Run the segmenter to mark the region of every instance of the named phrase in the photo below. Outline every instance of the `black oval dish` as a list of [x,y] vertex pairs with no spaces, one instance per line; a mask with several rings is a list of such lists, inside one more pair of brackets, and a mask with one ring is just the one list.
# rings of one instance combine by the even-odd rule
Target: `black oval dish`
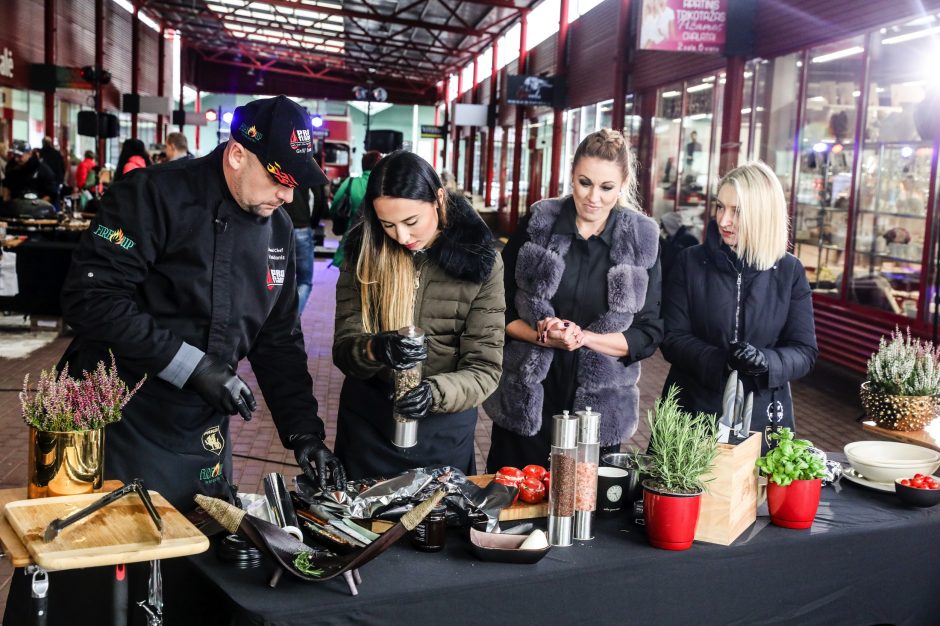
[[931,490],[902,485],[899,478],[895,484],[895,491],[899,498],[906,504],[910,506],[923,507],[932,507],[940,502],[940,490]]
[[536,550],[518,548],[528,537],[521,535],[510,535],[498,533],[487,533],[471,528],[470,533],[471,548],[474,555],[484,561],[523,564],[534,564],[543,558],[549,551],[551,546]]

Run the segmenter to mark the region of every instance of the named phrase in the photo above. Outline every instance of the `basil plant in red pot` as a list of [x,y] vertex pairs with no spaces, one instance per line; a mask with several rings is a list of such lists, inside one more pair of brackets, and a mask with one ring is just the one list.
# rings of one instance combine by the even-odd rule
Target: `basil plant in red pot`
[[758,459],[756,464],[762,474],[768,478],[767,498],[772,524],[786,528],[801,529],[809,528],[812,524],[817,511],[821,493],[822,480],[826,470],[824,460],[812,450],[812,442],[802,439],[795,439],[792,431],[788,428],[783,428],[778,432],[770,434],[770,439],[777,444],[764,456]]
[[672,550],[685,550],[692,546],[701,505],[701,496],[705,488],[702,478],[709,472],[718,453],[717,422],[715,415],[701,413],[693,414],[682,409],[677,400],[678,389],[674,384],[648,414],[651,433],[648,454],[651,458],[651,466],[646,470],[650,477],[642,482],[644,490],[643,500],[644,518],[648,540],[654,547]]

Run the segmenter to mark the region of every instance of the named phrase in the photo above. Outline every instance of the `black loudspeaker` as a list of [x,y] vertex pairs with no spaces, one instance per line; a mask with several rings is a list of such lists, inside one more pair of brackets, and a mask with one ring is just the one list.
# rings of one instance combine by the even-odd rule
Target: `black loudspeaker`
[[390,130],[371,130],[367,133],[366,142],[366,150],[375,150],[386,154],[402,148],[403,144],[403,133],[398,131]]
[[737,0],[728,3],[726,21],[726,36],[724,52],[724,56],[741,56],[748,57],[753,56],[754,40],[754,19],[756,10],[757,0]]
[[77,131],[79,135],[86,136],[97,136],[98,127],[97,126],[97,115],[95,111],[79,111],[77,117]]
[[120,132],[120,127],[118,118],[113,114],[103,113],[99,116],[93,111],[80,111],[77,116],[77,126],[78,134],[84,136],[107,138],[119,137]]

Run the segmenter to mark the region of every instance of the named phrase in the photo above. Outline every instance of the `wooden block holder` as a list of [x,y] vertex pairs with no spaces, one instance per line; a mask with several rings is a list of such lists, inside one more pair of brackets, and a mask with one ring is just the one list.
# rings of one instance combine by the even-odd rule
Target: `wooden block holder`
[[706,477],[706,491],[702,498],[701,509],[694,540],[723,545],[729,545],[756,521],[758,496],[757,485],[758,472],[755,463],[761,452],[761,434],[753,431],[747,439],[736,445],[719,443],[719,453],[710,473]]

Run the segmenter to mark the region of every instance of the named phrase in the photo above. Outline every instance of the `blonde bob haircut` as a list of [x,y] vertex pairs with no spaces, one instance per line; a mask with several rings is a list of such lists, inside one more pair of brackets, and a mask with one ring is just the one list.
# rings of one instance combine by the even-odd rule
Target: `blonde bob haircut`
[[737,196],[737,236],[736,253],[747,264],[761,271],[770,269],[786,254],[788,245],[788,217],[783,189],[775,173],[762,161],[750,161],[728,172],[719,182],[716,194],[726,185],[732,185]]

